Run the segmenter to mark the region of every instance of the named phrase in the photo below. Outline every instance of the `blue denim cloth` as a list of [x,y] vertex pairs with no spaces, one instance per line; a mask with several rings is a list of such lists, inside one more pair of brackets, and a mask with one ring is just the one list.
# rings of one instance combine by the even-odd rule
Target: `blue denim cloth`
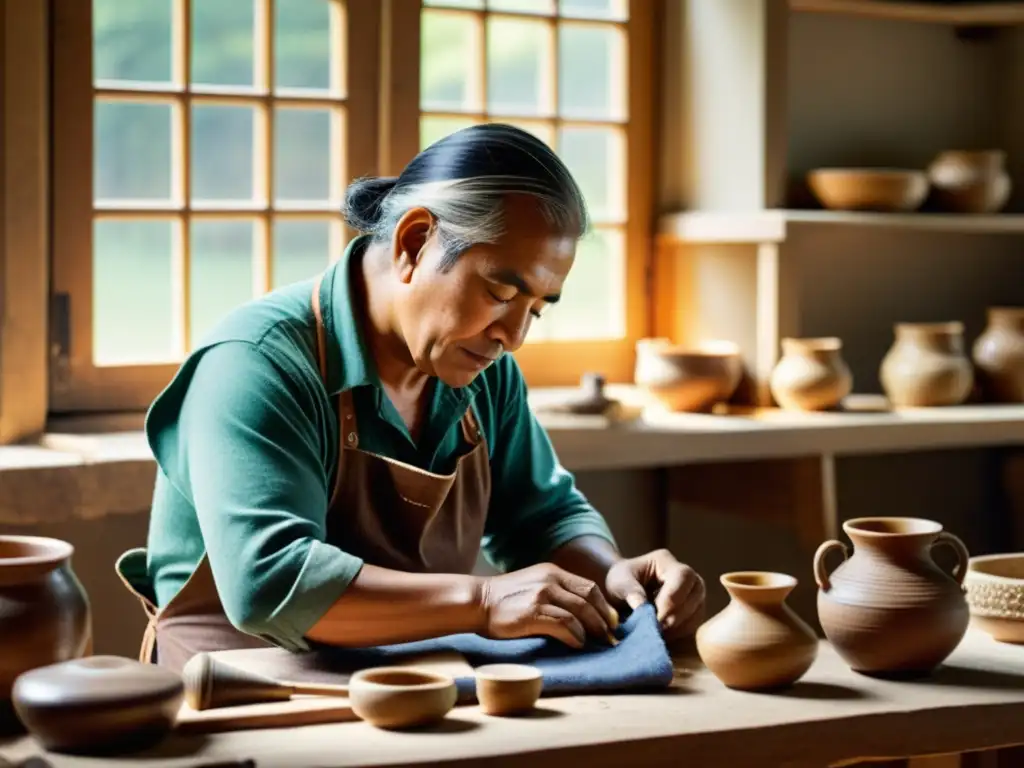
[[[445,652],[460,652],[473,667],[494,663],[515,663],[532,665],[542,672],[544,683],[543,694],[563,694],[606,692],[634,692],[668,687],[673,679],[672,663],[660,631],[653,605],[645,604],[634,611],[615,633],[620,642],[615,646],[591,640],[583,649],[575,650],[552,638],[533,638],[506,640],[487,639],[474,634],[457,634],[430,640],[364,649],[317,649],[332,663],[344,667],[365,668],[419,654]],[[455,680],[461,699],[475,696],[475,682],[472,676]]]

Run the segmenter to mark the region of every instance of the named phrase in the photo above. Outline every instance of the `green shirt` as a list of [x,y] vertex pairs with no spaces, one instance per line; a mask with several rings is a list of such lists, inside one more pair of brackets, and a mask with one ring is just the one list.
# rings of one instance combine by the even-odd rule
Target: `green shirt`
[[359,237],[324,275],[321,297],[327,341],[327,386],[322,382],[316,359],[315,319],[311,307],[312,279],[274,291],[231,312],[188,358],[147,414],[146,434],[158,466],[147,548],[149,574],[158,606],[166,605],[207,553],[225,613],[238,629],[294,651],[309,648],[304,636],[358,575],[363,561],[326,540],[325,518],[340,446],[335,394],[352,389],[361,448],[440,474],[453,471],[462,439],[459,423],[468,405],[474,408],[488,447],[492,477],[491,499],[482,546],[484,557],[497,568],[511,571],[546,559],[555,549],[584,534],[613,540],[605,522],[576,487],[572,475],[559,465],[547,435],[528,408],[524,379],[512,355],[505,355],[464,388],[453,389],[436,380],[424,429],[417,445],[383,389],[361,336],[350,295],[349,266],[359,258],[367,239]]

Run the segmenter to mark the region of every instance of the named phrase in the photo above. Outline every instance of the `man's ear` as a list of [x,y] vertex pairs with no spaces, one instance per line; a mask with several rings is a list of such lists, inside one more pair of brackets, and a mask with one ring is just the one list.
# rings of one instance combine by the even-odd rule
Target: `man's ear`
[[395,229],[392,248],[392,261],[394,269],[402,282],[409,283],[415,270],[420,264],[426,245],[434,231],[434,217],[426,208],[415,208],[406,212],[399,221]]

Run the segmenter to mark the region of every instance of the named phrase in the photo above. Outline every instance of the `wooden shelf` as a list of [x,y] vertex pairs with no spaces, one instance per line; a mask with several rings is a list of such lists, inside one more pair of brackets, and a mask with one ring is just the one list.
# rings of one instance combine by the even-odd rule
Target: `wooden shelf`
[[944,24],[959,26],[1007,26],[1024,24],[1024,2],[972,2],[950,3],[926,2],[890,2],[886,0],[789,0],[789,6],[792,12],[826,13],[898,21]]
[[790,225],[826,225],[892,228],[964,234],[1024,234],[1024,214],[965,215],[961,214],[923,213],[891,214],[817,210],[791,210],[776,209],[746,213],[736,212],[690,211],[665,214],[659,218],[658,236],[667,241],[680,243],[739,244],[781,243],[785,241]]

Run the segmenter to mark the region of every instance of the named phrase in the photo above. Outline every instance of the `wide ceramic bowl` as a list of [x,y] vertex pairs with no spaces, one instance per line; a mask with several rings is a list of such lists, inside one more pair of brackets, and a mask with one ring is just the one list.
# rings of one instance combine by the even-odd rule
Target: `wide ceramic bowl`
[[434,724],[444,718],[457,702],[457,691],[454,678],[428,670],[411,667],[383,667],[357,671],[349,680],[349,698],[354,712],[361,719],[379,728],[390,729],[410,728]]
[[738,346],[732,342],[714,341],[691,346],[675,345],[663,338],[640,339],[636,348],[636,365],[634,377],[636,385],[663,409],[675,412],[695,412],[708,411],[715,405],[729,400],[741,381],[743,369]]
[[1001,642],[1020,644],[1024,642],[1024,553],[1007,553],[972,557],[970,561],[964,584],[966,589],[972,624]]
[[927,174],[922,171],[891,169],[866,169],[825,168],[811,171],[807,177],[808,185],[821,204],[827,209],[847,211],[908,212],[916,210],[924,203],[930,188]]

